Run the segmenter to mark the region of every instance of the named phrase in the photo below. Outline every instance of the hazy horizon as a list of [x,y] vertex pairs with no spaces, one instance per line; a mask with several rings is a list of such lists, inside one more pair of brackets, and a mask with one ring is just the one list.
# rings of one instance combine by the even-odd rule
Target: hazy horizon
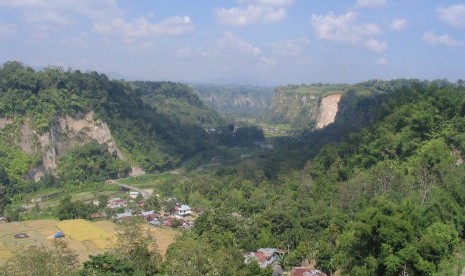
[[192,83],[238,84],[269,86],[306,83],[353,83],[373,79],[411,78],[432,80],[446,78],[451,81],[464,78],[465,66],[465,2],[444,0],[439,4],[424,0],[362,0],[319,2],[299,0],[242,0],[198,1],[194,4],[186,0],[159,1],[67,0],[0,0],[0,61],[18,60],[32,67],[57,66],[82,70],[93,70],[132,80],[165,80]]

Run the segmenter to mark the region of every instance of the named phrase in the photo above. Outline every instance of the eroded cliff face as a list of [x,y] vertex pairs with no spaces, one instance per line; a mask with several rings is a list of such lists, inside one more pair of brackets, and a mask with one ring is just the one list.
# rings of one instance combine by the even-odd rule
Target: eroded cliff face
[[306,129],[313,129],[311,128],[321,129],[334,122],[339,108],[339,102],[342,96],[342,92],[338,90],[320,92],[313,87],[296,87],[291,89],[287,88],[277,89],[273,98],[271,107],[267,115],[268,119],[275,123],[281,123],[294,125],[296,127]]
[[316,124],[316,128],[319,129],[323,128],[330,124],[334,122],[339,108],[339,102],[342,96],[342,94],[341,93],[337,93],[332,95],[327,96],[322,99],[318,110],[319,110],[318,118]]
[[[94,140],[101,144],[106,144],[110,152],[115,154],[121,159],[125,158],[118,148],[111,134],[111,132],[106,122],[94,118],[94,112],[73,116],[67,116],[58,118],[49,131],[41,134],[32,128],[30,119],[25,119],[20,128],[20,133],[15,142],[23,151],[29,154],[39,153],[41,157],[41,163],[38,167],[30,169],[29,178],[37,180],[47,172],[55,172],[58,160],[68,150],[77,146],[81,146]],[[4,127],[7,124],[13,123],[13,120],[0,119],[0,127]],[[144,174],[143,170],[138,167],[133,167],[132,174]]]

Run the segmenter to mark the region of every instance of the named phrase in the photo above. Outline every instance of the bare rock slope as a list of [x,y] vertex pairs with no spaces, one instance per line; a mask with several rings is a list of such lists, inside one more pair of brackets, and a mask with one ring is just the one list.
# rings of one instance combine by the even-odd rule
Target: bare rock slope
[[[94,118],[94,113],[90,112],[85,114],[81,114],[74,117],[68,116],[58,118],[49,131],[43,133],[39,133],[31,127],[31,123],[29,119],[24,120],[20,129],[20,137],[17,138],[16,143],[23,151],[30,154],[38,152],[40,154],[42,161],[38,167],[32,168],[29,174],[30,178],[37,180],[47,172],[55,172],[58,160],[66,151],[80,145],[81,146],[95,139],[98,143],[107,145],[109,151],[116,154],[121,159],[125,158],[118,148],[106,122]],[[0,124],[3,128],[7,124],[12,123],[12,120],[0,119]],[[133,167],[133,174],[144,174],[143,170],[138,167]]]

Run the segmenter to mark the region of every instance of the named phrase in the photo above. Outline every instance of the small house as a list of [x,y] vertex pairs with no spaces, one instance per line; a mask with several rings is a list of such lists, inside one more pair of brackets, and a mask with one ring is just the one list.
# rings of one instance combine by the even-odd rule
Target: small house
[[154,210],[149,210],[151,211],[143,211],[141,212],[141,216],[147,221],[149,222],[155,218],[159,217],[160,216],[156,214]]
[[177,210],[177,216],[182,217],[191,216],[192,214],[192,209],[187,205],[181,205]]
[[0,223],[7,223],[8,221],[9,220],[5,217],[0,217]]
[[112,209],[119,208],[127,206],[127,202],[124,200],[120,198],[113,198],[109,200],[107,206],[108,207]]
[[150,224],[154,226],[158,226],[162,225],[162,223],[160,219],[158,218],[153,218],[153,219],[149,221],[149,225]]
[[132,213],[128,212],[126,212],[122,213],[116,214],[116,218],[119,220],[124,219],[131,217],[132,217]]
[[284,256],[287,252],[287,251],[279,249],[273,248],[261,248],[254,252],[249,252],[251,253],[245,255],[245,264],[247,264],[253,261],[256,260],[261,268],[265,268],[275,263],[278,263],[282,261]]
[[308,268],[309,267],[293,267],[290,274],[292,276],[327,276],[327,274],[320,270]]
[[133,199],[135,199],[140,195],[142,195],[141,192],[129,192],[129,197]]

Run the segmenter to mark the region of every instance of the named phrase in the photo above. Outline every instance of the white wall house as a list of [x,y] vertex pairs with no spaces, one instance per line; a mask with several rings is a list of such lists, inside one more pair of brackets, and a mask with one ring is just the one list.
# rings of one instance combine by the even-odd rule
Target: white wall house
[[181,217],[183,217],[190,216],[192,213],[192,209],[187,205],[182,205],[178,208],[177,213],[177,215]]

